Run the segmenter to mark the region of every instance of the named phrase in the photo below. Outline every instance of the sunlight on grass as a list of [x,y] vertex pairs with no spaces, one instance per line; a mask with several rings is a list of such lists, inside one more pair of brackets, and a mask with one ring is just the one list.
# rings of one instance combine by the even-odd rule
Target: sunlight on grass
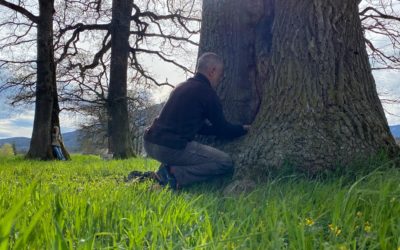
[[52,249],[97,249],[101,248],[146,249],[400,249],[400,173],[398,169],[390,168],[380,169],[366,174],[310,180],[299,175],[276,176],[251,193],[237,197],[224,197],[219,183],[197,185],[179,192],[151,188],[151,183],[124,183],[123,178],[132,170],[149,170],[158,167],[155,161],[146,162],[142,159],[104,161],[94,156],[73,156],[73,162],[50,162],[26,161],[21,157],[0,158],[0,249]]

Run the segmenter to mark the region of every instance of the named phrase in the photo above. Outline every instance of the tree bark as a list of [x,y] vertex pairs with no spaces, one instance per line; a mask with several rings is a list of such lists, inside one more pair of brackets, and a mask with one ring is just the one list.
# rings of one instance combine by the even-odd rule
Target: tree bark
[[219,1],[203,0],[203,17],[200,52],[213,51],[221,55],[225,62],[226,75],[218,91],[228,117],[231,121],[245,123],[252,122],[252,128],[248,136],[223,147],[231,152],[237,163],[237,177],[259,178],[268,174],[271,169],[278,169],[285,165],[313,173],[350,164],[356,158],[370,156],[384,150],[393,156],[399,151],[390,132],[382,106],[378,97],[365,46],[358,10],[358,1],[336,0],[321,1],[317,0],[257,0],[253,1],[225,0]]
[[[54,57],[53,36],[53,26],[54,0],[49,1],[39,0],[39,16],[36,16],[26,9],[23,5],[11,3],[6,1],[0,0],[0,4],[24,16],[37,25],[37,77],[35,97],[35,111],[34,122],[30,147],[26,157],[29,158],[46,160],[55,158],[52,152],[51,139],[52,128],[56,126],[60,127],[59,118],[59,110],[57,89],[56,82],[56,69]],[[71,158],[64,145],[62,143],[61,147],[67,160]]]
[[258,0],[251,1],[229,0],[216,1],[208,0],[204,0],[203,5],[203,11],[201,35],[199,51],[199,55],[205,52],[214,52],[223,57],[225,63],[223,81],[218,87],[218,94],[222,101],[227,118],[233,121],[248,124],[254,120],[259,108],[262,96],[260,81],[256,81],[257,75],[257,66],[255,41],[257,34],[257,28],[256,24],[264,13],[254,10],[253,15],[249,15],[248,11],[252,11],[250,7],[244,10],[244,7],[249,7],[253,4],[259,8],[262,7],[262,2]]
[[[54,1],[39,0],[39,16],[37,20],[37,77],[36,90],[35,113],[32,136],[28,153],[27,158],[41,159],[43,160],[54,159],[51,144],[51,133],[53,125],[59,125],[58,114],[58,106],[57,95],[54,58],[53,37],[53,23]],[[57,106],[57,110],[53,109]]]
[[129,129],[127,98],[127,67],[129,51],[129,38],[130,22],[133,6],[131,0],[113,0],[112,10],[111,35],[112,42],[111,53],[111,57],[110,80],[108,98],[109,130],[110,150],[113,154],[114,158],[126,158],[134,156],[133,149],[131,143]]

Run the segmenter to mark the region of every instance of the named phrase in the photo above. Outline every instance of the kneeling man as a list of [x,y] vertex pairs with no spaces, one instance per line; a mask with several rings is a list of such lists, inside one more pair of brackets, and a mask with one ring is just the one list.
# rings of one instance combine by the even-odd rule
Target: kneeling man
[[195,76],[180,84],[174,89],[158,117],[146,132],[144,138],[144,146],[148,155],[162,163],[155,175],[161,185],[168,185],[174,189],[194,183],[233,173],[233,161],[228,154],[212,147],[193,141],[196,134],[213,135],[225,139],[232,139],[246,134],[250,126],[231,124],[225,119],[220,101],[215,90],[223,75],[223,61],[219,56],[213,53],[205,53],[199,58]]

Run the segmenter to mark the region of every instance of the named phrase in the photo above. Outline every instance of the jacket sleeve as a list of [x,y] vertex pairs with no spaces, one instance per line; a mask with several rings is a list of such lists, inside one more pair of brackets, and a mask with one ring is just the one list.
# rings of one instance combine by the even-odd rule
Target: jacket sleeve
[[240,125],[231,123],[226,120],[223,111],[221,103],[218,97],[215,92],[212,93],[210,93],[206,107],[206,116],[212,125],[214,133],[217,137],[224,139],[231,139],[242,136],[248,132]]
[[198,134],[203,135],[216,135],[216,130],[214,126],[208,121],[206,122],[204,122],[202,126],[198,132]]

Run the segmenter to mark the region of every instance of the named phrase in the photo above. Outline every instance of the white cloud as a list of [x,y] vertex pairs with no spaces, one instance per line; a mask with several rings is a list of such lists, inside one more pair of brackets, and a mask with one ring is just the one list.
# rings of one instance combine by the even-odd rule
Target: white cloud
[[60,122],[61,132],[64,133],[73,131],[79,129],[79,125],[83,119],[83,116],[81,115],[76,115],[68,113],[66,114],[65,112],[61,112],[60,115]]
[[33,116],[33,112],[28,111],[24,113],[11,116],[12,117],[2,118],[0,120],[0,138],[17,137],[31,137],[32,130]]
[[392,70],[382,70],[378,71],[374,71],[373,73],[375,80],[379,96],[383,102],[383,106],[389,125],[395,125],[400,124],[400,103],[397,103],[397,100],[400,100],[400,71]]
[[[0,139],[4,138],[15,137],[26,137],[30,138],[32,134],[33,123],[34,117],[34,110],[28,110],[18,114],[14,114],[7,117],[0,118]],[[73,131],[77,129],[78,120],[78,116],[66,115],[61,112],[60,119],[61,125],[61,129],[63,133]]]
[[[174,86],[186,80],[187,78],[193,76],[190,73],[186,74],[182,69],[170,63],[164,61],[154,56],[142,55],[141,59],[143,64],[145,68],[149,70],[154,78],[161,83],[167,82]],[[175,55],[174,59],[180,64],[192,70],[194,70],[197,58],[197,49],[190,47],[186,52],[180,55]],[[152,92],[153,98],[155,103],[159,103],[165,101],[168,97],[170,93],[173,89],[169,86],[158,87],[154,85]],[[195,40],[200,38],[198,36],[192,39]]]
[[389,125],[399,125],[400,123],[400,105],[384,104],[383,105],[383,109],[384,107],[386,117],[388,121]]

